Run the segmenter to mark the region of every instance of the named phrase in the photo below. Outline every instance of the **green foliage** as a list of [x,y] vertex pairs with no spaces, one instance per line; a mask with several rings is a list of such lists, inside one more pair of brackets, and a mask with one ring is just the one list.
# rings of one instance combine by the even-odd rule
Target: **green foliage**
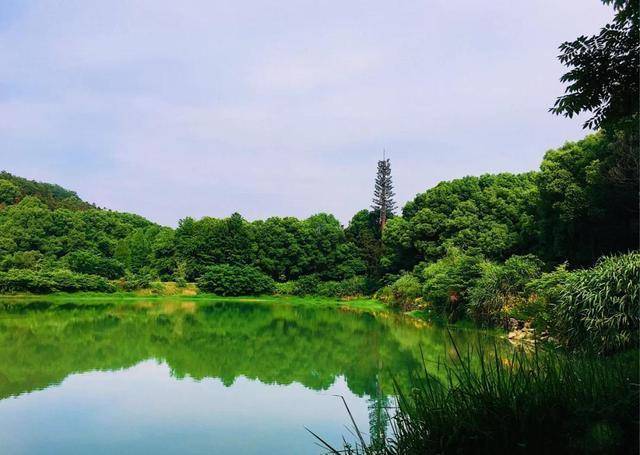
[[187,279],[194,280],[202,274],[208,266],[215,264],[250,265],[255,261],[252,251],[253,230],[250,224],[235,212],[230,218],[220,219],[205,217],[198,221],[188,218],[181,220],[175,235],[177,255],[179,259],[187,262]]
[[[209,266],[222,264],[254,266],[277,280],[289,280],[312,274],[322,281],[330,280],[340,281],[361,275],[368,270],[359,248],[347,238],[341,224],[331,215],[321,214],[302,220],[291,218],[276,218],[249,223],[237,214],[225,219],[204,218],[198,221],[187,218],[181,221],[178,229],[162,228],[134,215],[92,209],[80,210],[62,208],[62,204],[48,206],[46,202],[70,195],[52,186],[30,188],[28,182],[24,186],[35,195],[22,195],[18,202],[0,211],[0,270],[19,268],[28,270],[53,269],[65,266],[77,272],[96,274],[113,279],[127,275],[120,281],[123,288],[136,289],[154,279],[177,280],[181,283],[200,277]],[[18,186],[7,179],[3,187]]]
[[481,255],[490,259],[503,260],[512,254],[529,249],[536,238],[533,222],[537,191],[532,173],[518,175],[504,174],[469,177],[441,183],[421,194],[406,204],[403,210],[403,219],[394,223],[390,221],[384,233],[385,253],[384,264],[391,270],[410,269],[420,260],[431,262],[444,256],[448,248],[457,247],[472,255]]
[[388,286],[385,286],[379,293],[378,297],[383,301],[391,306],[406,310],[411,309],[422,295],[422,285],[417,277],[412,274],[407,273],[399,277],[395,282]]
[[274,294],[279,295],[286,296],[295,295],[295,287],[296,283],[293,281],[289,281],[285,282],[275,282],[275,289]]
[[637,346],[639,341],[638,332],[640,328],[640,253],[635,252],[626,255],[612,256],[602,259],[594,268],[576,271],[568,275],[564,281],[564,286],[560,293],[555,313],[555,335],[570,348],[587,348],[603,353],[609,353]]
[[283,294],[344,296],[375,292],[382,284],[381,298],[398,307],[409,308],[420,302],[419,297],[450,319],[457,319],[466,313],[481,323],[498,324],[508,317],[532,320],[540,327],[549,327],[555,299],[541,290],[526,289],[527,280],[537,279],[543,267],[539,262],[532,272],[527,261],[521,263],[518,255],[539,254],[550,266],[567,261],[569,267],[592,264],[600,255],[636,248],[638,226],[637,160],[633,159],[637,136],[626,130],[609,130],[547,152],[539,173],[486,175],[443,182],[421,194],[405,205],[402,216],[390,218],[382,235],[375,211],[358,211],[345,230],[334,216],[322,213],[303,220],[290,217],[248,222],[237,213],[227,218],[182,219],[177,230],[161,227],[134,215],[64,205],[61,201],[72,196],[65,190],[8,177],[2,187],[19,189],[17,202],[0,209],[0,269],[51,270],[64,266],[78,272],[96,274],[112,279],[124,276],[123,287],[137,288],[154,280],[175,280],[182,285],[200,278],[212,265],[251,266],[278,282],[293,282],[279,287]]
[[151,226],[147,228],[140,228],[133,231],[126,237],[119,241],[115,248],[114,257],[122,263],[129,270],[135,273],[140,271],[142,268],[150,266],[154,261],[152,246],[153,242],[159,231],[156,226]]
[[127,270],[125,274],[122,278],[118,280],[118,286],[122,289],[126,291],[132,291],[136,290],[149,288],[153,280],[153,278],[148,272],[142,271],[138,273],[133,273]]
[[317,274],[321,279],[334,280],[351,277],[363,273],[366,267],[364,263],[357,258],[357,252],[353,244],[347,243],[344,231],[338,220],[332,215],[321,213],[308,218],[302,222],[303,237],[304,241],[303,246],[304,255],[301,262],[305,274]]
[[307,275],[301,277],[294,282],[293,295],[303,296],[308,295],[312,295],[317,294],[321,281],[317,275]]
[[353,277],[340,281],[328,281],[319,284],[317,288],[317,294],[322,296],[331,297],[355,297],[367,295],[369,291],[368,283],[366,277]]
[[4,255],[0,263],[0,270],[7,271],[11,269],[40,269],[44,259],[44,255],[40,252],[31,250],[29,251],[21,251]]
[[84,210],[94,208],[92,205],[80,199],[75,192],[63,188],[58,185],[38,182],[13,175],[3,170],[0,174],[0,203],[9,204],[15,203],[27,196],[35,197],[45,204],[49,209],[65,208],[75,210]]
[[482,259],[476,256],[472,256],[462,253],[458,248],[451,248],[445,257],[424,267],[422,274],[424,282],[422,289],[424,300],[433,305],[438,312],[444,314],[451,320],[456,320],[465,314],[465,308],[469,301],[469,292],[482,273]]
[[74,251],[66,255],[64,259],[69,269],[75,272],[86,274],[98,275],[110,279],[120,278],[124,273],[124,268],[122,264],[116,260],[111,258],[106,258],[100,255],[90,251],[80,250],[82,251]]
[[358,257],[356,246],[347,241],[341,225],[335,217],[325,214],[315,215],[305,220],[299,220],[295,218],[270,218],[265,221],[247,222],[235,213],[232,217],[225,219],[204,218],[198,221],[188,218],[181,221],[176,233],[177,257],[187,262],[187,279],[194,279],[201,275],[207,266],[214,264],[253,265],[276,280],[283,281],[295,279],[301,276],[314,274],[325,280],[338,280],[362,274],[366,268],[364,261]]
[[298,219],[291,217],[280,218],[272,217],[264,221],[257,221],[252,224],[255,231],[256,252],[255,265],[275,280],[288,280],[297,278],[304,272],[301,260],[304,256],[302,224]]
[[543,330],[549,330],[553,327],[554,321],[554,313],[567,279],[570,273],[567,269],[566,264],[558,265],[552,272],[544,273],[538,278],[533,279],[525,285],[527,298],[514,308],[512,316],[519,320],[530,320],[536,328]]
[[151,258],[150,263],[157,272],[158,276],[164,280],[169,280],[174,277],[176,281],[186,282],[186,264],[182,261],[178,263],[176,254],[175,237],[175,231],[170,228],[161,228],[151,240]]
[[609,359],[567,357],[549,352],[526,353],[516,351],[512,356],[502,356],[497,346],[492,354],[479,347],[471,351],[461,351],[454,345],[454,361],[438,363],[445,377],[444,381],[432,374],[428,363],[424,362],[424,373],[415,379],[413,387],[407,390],[397,385],[398,409],[387,421],[391,434],[371,445],[364,441],[339,451],[325,444],[330,453],[363,454],[442,454],[455,453],[508,454],[514,453],[613,454],[638,453],[638,427],[637,422],[638,384],[637,351],[632,356]]
[[175,281],[178,287],[182,288],[186,287],[188,283],[186,279],[186,261],[181,261],[177,263],[174,274]]
[[18,188],[15,184],[10,181],[6,179],[2,178],[0,181],[0,203],[5,204],[11,204],[15,203],[18,198],[20,193]]
[[0,237],[0,257],[15,252],[17,248],[16,242],[11,238],[5,237]]
[[413,233],[411,221],[403,217],[396,217],[388,220],[382,238],[383,247],[380,262],[381,268],[385,271],[393,273],[400,272],[409,269],[421,259],[423,259],[416,249],[413,243]]
[[275,283],[272,279],[255,268],[250,266],[238,266],[223,264],[208,267],[205,272],[197,281],[197,285],[201,290],[223,296],[243,296],[269,294],[275,292]]
[[468,314],[475,322],[487,325],[496,325],[504,323],[506,319],[512,316],[511,312],[520,305],[528,296],[526,290],[528,282],[541,276],[543,263],[536,257],[531,255],[513,256],[503,264],[483,263],[482,274],[475,283],[469,294]]
[[318,275],[305,275],[294,281],[276,284],[277,294],[304,296],[317,295],[329,297],[355,297],[369,295],[373,292],[372,280],[364,276],[354,276],[340,280],[336,280],[322,281]]
[[583,112],[588,112],[593,115],[584,124],[585,128],[596,129],[618,123],[622,119],[631,117],[637,128],[640,93],[639,87],[640,17],[638,2],[634,0],[602,0],[606,4],[613,4],[616,13],[613,22],[602,28],[599,34],[589,37],[581,36],[572,42],[565,42],[560,47],[559,61],[571,70],[561,77],[562,82],[568,84],[564,94],[557,99],[551,111],[570,118]]
[[354,215],[349,224],[345,230],[345,234],[347,241],[352,243],[356,248],[358,256],[366,266],[367,276],[374,278],[379,278],[382,272],[380,264],[380,260],[382,253],[382,247],[380,226],[378,220],[378,216],[376,212],[365,210],[361,210]]
[[[541,254],[548,260],[559,263],[567,260],[573,265],[592,265],[600,255],[630,250],[637,247],[638,231],[638,193],[637,164],[626,163],[624,155],[634,153],[631,149],[619,156],[624,145],[599,132],[577,142],[569,142],[557,150],[551,150],[546,153],[536,180],[540,196],[538,208],[538,221],[540,236]],[[620,180],[617,174],[626,175],[623,168],[636,166],[635,174]]]
[[82,274],[63,269],[40,271],[30,270],[12,269],[6,272],[0,272],[0,292],[10,293],[19,292],[46,293],[61,291],[64,292],[87,291],[112,292],[116,289],[109,281],[102,277],[95,275]]
[[377,173],[374,188],[374,196],[371,207],[378,217],[381,229],[383,229],[388,218],[393,216],[397,207],[394,200],[395,194],[393,190],[393,186],[391,174],[391,165],[389,159],[378,160],[377,167]]
[[[6,272],[10,270],[11,288],[41,292],[45,289],[58,290],[111,290],[104,280],[93,282],[85,276],[99,275],[104,278],[114,279],[122,276],[126,268],[149,267],[148,255],[140,254],[136,257],[129,251],[138,252],[134,240],[136,231],[144,231],[147,235],[146,239],[150,241],[157,232],[158,228],[153,228],[151,223],[138,216],[95,209],[87,205],[70,204],[60,202],[72,200],[71,193],[58,187],[26,181],[15,178],[10,181],[20,189],[22,197],[18,202],[0,211],[0,269]],[[127,242],[128,256],[119,256],[126,260],[126,267],[115,258],[118,248],[123,242]],[[24,273],[23,285],[18,278],[18,273]],[[70,272],[77,272],[68,278]]]
[[573,265],[592,265],[600,255],[636,250],[639,232],[638,221],[638,194],[640,144],[638,130],[640,102],[639,63],[640,41],[640,8],[638,2],[626,0],[602,0],[606,4],[611,4],[615,12],[613,22],[604,26],[598,34],[589,37],[581,36],[572,42],[565,42],[560,47],[560,61],[570,69],[560,80],[567,84],[566,93],[557,99],[551,111],[569,117],[585,112],[593,114],[584,124],[584,128],[603,129],[598,135],[588,137],[582,141],[567,144],[559,150],[547,152],[541,168],[541,221],[545,256],[559,262],[567,258]]

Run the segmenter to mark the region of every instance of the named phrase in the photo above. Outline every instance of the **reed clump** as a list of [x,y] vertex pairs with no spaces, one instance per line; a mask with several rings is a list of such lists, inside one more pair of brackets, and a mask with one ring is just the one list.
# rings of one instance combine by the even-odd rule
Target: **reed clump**
[[556,352],[539,351],[529,352],[515,351],[505,358],[497,346],[491,353],[479,346],[461,354],[455,346],[454,361],[426,366],[417,376],[411,389],[406,391],[396,384],[397,408],[388,414],[387,435],[381,440],[366,442],[365,438],[359,438],[357,444],[346,444],[340,450],[323,443],[329,453],[374,454],[561,453],[565,454],[580,453],[638,453],[638,352],[634,351],[607,358],[567,355]]

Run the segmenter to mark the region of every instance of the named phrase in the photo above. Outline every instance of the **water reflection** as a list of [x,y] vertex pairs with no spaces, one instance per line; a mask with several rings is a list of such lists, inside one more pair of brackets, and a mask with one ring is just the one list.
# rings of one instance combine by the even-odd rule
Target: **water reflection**
[[[377,315],[340,309],[277,304],[225,302],[138,302],[121,304],[55,304],[44,302],[0,305],[0,439],[10,452],[90,452],[233,453],[318,453],[311,438],[302,427],[306,425],[338,442],[348,419],[341,404],[332,394],[345,395],[359,423],[370,427],[373,437],[382,436],[384,411],[392,385],[392,376],[403,384],[409,381],[410,372],[421,366],[419,345],[429,363],[443,357],[444,330],[424,327],[417,321],[382,313]],[[455,335],[460,346],[468,342],[469,333],[463,331]]]

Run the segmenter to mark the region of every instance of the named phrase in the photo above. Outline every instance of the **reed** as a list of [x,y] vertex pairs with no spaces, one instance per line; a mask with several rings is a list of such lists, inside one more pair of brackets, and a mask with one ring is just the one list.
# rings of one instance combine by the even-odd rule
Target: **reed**
[[[555,352],[531,352],[515,351],[505,359],[497,346],[489,353],[479,345],[462,354],[454,344],[455,354],[452,362],[428,365],[417,375],[412,390],[404,390],[396,383],[397,410],[389,414],[387,438],[372,444],[359,437],[356,444],[346,444],[338,449],[319,441],[329,453],[363,454],[538,453],[638,453],[638,351],[607,358],[569,356]],[[445,375],[432,374],[433,368],[444,369]]]

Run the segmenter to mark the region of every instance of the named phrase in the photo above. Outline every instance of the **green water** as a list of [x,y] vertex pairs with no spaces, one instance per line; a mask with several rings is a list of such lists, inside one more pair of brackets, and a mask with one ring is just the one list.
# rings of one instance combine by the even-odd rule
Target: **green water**
[[[342,308],[274,303],[250,303],[222,301],[131,301],[124,303],[55,303],[43,301],[18,303],[0,301],[0,453],[315,453],[321,453],[305,425],[337,445],[343,436],[351,437],[345,427],[349,422],[343,404],[335,395],[344,396],[360,428],[379,435],[384,426],[381,417],[392,398],[392,374],[401,384],[408,384],[411,372],[421,367],[420,345],[432,373],[438,374],[435,361],[447,357],[446,332],[413,319],[382,312],[374,314]],[[477,337],[470,331],[453,332],[461,347]]]

